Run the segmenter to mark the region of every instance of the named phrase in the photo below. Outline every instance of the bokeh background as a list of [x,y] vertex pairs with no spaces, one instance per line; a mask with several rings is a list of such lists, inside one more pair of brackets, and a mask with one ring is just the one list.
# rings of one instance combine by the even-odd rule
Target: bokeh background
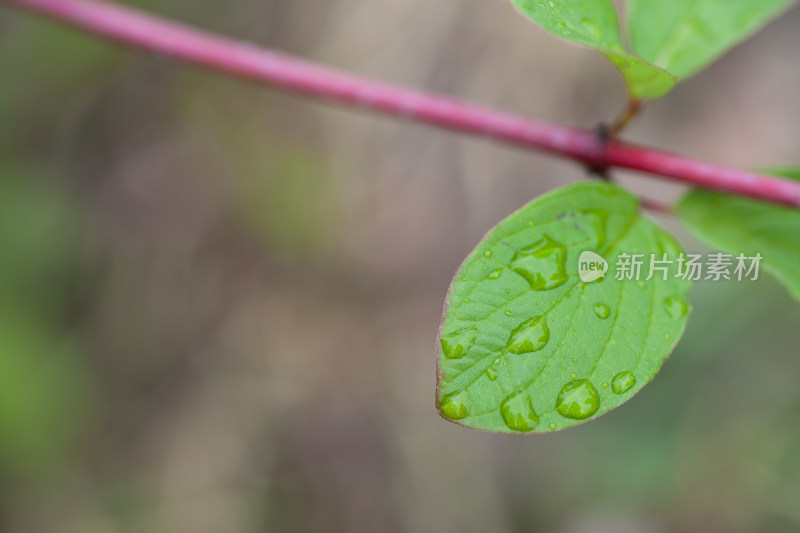
[[[17,533],[334,532],[800,532],[800,307],[769,277],[750,283],[698,283],[693,290],[694,313],[685,336],[657,379],[632,401],[589,425],[537,438],[501,436],[465,430],[438,418],[434,408],[434,348],[441,307],[452,272],[489,227],[536,195],[587,176],[572,163],[488,142],[311,102],[176,64],[156,56],[122,50],[0,6],[0,531]],[[611,119],[624,104],[625,90],[613,69],[596,53],[552,39],[498,0],[232,0],[228,2],[149,0],[131,3],[159,14],[359,73],[454,95],[525,115],[586,127]],[[649,110],[626,134],[629,139],[744,168],[799,163],[800,10],[795,9]],[[681,188],[618,172],[617,178],[644,196],[672,202]],[[704,250],[668,217],[658,217],[692,250]]]

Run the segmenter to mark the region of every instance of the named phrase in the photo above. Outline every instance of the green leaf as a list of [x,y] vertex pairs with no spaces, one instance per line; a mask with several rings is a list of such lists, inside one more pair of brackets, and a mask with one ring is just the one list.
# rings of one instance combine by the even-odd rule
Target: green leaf
[[758,169],[764,173],[797,181],[800,181],[800,167],[772,167],[768,168]]
[[754,33],[796,0],[629,0],[629,24],[633,51],[643,59],[674,74],[680,80],[697,72],[731,48]]
[[660,98],[668,93],[674,86],[676,82],[675,76],[668,72],[652,65],[635,56],[622,52],[608,50],[603,52],[605,56],[617,66],[629,89],[630,95],[633,99],[652,100]]
[[[758,200],[702,190],[691,190],[677,204],[677,215],[694,235],[711,246],[737,255],[742,253],[750,258],[759,252],[763,258],[763,265],[787,286],[794,298],[800,300],[800,224],[800,209],[782,206]],[[800,169],[771,169],[772,174],[800,181]]]
[[[688,282],[676,277],[677,264],[667,265],[666,281],[659,272],[647,282],[647,259],[640,280],[616,280],[619,254],[665,254],[674,261],[682,250],[672,237],[640,214],[637,199],[620,188],[601,182],[575,184],[542,196],[507,218],[491,231],[463,263],[451,285],[440,330],[437,360],[437,406],[443,417],[469,427],[500,432],[540,433],[566,428],[602,414],[623,403],[654,377],[682,334],[688,316]],[[579,275],[579,260],[602,262],[583,255],[589,251],[604,257],[611,267],[604,278],[584,283]],[[585,272],[603,272],[601,267]]]
[[561,1],[535,0],[511,0],[518,10],[549,32],[557,36],[598,50],[616,65],[628,86],[632,97],[636,99],[656,99],[667,93],[675,85],[675,77],[667,71],[652,65],[635,56],[625,52],[620,35],[617,15],[613,4],[608,0],[565,0]]

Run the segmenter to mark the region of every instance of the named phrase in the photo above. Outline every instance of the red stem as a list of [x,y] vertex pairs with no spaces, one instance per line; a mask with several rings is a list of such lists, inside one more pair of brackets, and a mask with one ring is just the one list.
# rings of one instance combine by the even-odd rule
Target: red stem
[[470,134],[479,135],[577,160],[594,168],[616,167],[632,169],[697,186],[793,206],[800,206],[800,183],[712,164],[646,148],[617,142],[601,143],[595,133],[527,119],[448,98],[358,77],[259,48],[254,45],[225,38],[165,20],[119,5],[93,0],[4,0],[79,29],[140,49],[158,53],[220,72],[285,89],[291,92],[305,94]]

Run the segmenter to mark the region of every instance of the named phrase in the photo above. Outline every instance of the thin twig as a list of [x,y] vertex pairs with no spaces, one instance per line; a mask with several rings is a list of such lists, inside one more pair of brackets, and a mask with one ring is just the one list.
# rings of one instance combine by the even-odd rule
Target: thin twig
[[623,130],[636,118],[643,108],[645,104],[644,100],[630,98],[625,108],[620,115],[611,126],[609,134],[612,139],[616,139]]
[[704,162],[664,152],[613,141],[601,146],[593,132],[575,129],[524,118],[457,100],[366,79],[289,57],[275,52],[164,20],[121,5],[94,0],[4,0],[10,3],[82,30],[142,50],[159,53],[177,60],[201,66],[215,71],[284,89],[290,92],[313,96],[470,134],[479,135],[573,159],[594,168],[617,167],[636,170],[656,176],[697,186],[793,206],[800,206],[800,183]]

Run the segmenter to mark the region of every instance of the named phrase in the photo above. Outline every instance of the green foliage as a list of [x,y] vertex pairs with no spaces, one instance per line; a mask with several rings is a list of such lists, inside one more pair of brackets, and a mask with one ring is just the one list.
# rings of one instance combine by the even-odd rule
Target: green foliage
[[74,266],[74,252],[80,215],[63,190],[55,184],[42,181],[35,171],[0,165],[0,249],[2,253],[0,264],[0,302],[0,470],[22,477],[37,477],[56,467],[65,458],[78,435],[89,405],[90,387],[88,372],[81,356],[81,346],[77,335],[64,333],[61,323],[68,294],[67,282]]
[[55,467],[66,455],[80,431],[89,403],[89,385],[87,371],[81,357],[79,345],[71,340],[52,339],[50,329],[35,322],[13,316],[2,310],[0,325],[0,466],[6,472],[12,472],[18,475],[36,477]]
[[675,83],[697,72],[729,49],[755,32],[796,0],[629,0],[628,26],[633,48],[627,52],[623,46],[616,11],[610,0],[510,0],[520,11],[552,34],[598,50],[616,65],[626,82],[632,97],[638,99],[656,99],[668,93]]
[[[678,216],[696,236],[710,245],[735,254],[743,253],[750,257],[759,252],[763,257],[763,264],[783,282],[795,298],[800,299],[800,210],[753,199],[703,190],[692,190],[683,197],[676,208]],[[800,169],[774,169],[773,174],[800,181]]]
[[625,52],[620,34],[616,11],[610,0],[574,0],[570,1],[526,0],[510,0],[520,11],[552,34],[577,43],[594,48],[603,54],[616,65],[626,82],[633,97],[639,99],[655,99],[667,93],[675,84],[674,76],[663,70],[647,63],[634,55]]
[[699,71],[728,50],[754,33],[796,0],[628,0],[630,35],[634,52],[645,60],[672,73],[681,80]]
[[772,167],[760,169],[760,171],[767,174],[771,174],[778,177],[786,178],[797,181],[800,181],[800,167]]
[[65,331],[64,322],[75,286],[77,237],[82,215],[58,179],[44,179],[48,172],[40,131],[53,132],[58,121],[52,118],[63,114],[66,101],[87,93],[95,80],[112,65],[108,60],[120,54],[102,43],[56,26],[47,26],[31,18],[12,15],[4,26],[0,56],[0,71],[14,74],[0,86],[0,267],[0,477],[13,482],[50,480],[69,458],[90,409],[91,384],[78,333]]
[[571,185],[540,197],[503,221],[485,237],[458,270],[449,293],[440,331],[437,380],[437,403],[442,416],[469,427],[502,432],[539,433],[562,429],[600,415],[623,403],[654,377],[680,337],[687,319],[689,282],[676,278],[672,265],[664,281],[659,273],[649,280],[618,280],[610,270],[604,278],[586,283],[578,277],[579,256],[587,250],[598,254],[614,265],[619,254],[665,254],[673,260],[682,252],[675,240],[639,213],[638,199],[616,186],[594,182]]

